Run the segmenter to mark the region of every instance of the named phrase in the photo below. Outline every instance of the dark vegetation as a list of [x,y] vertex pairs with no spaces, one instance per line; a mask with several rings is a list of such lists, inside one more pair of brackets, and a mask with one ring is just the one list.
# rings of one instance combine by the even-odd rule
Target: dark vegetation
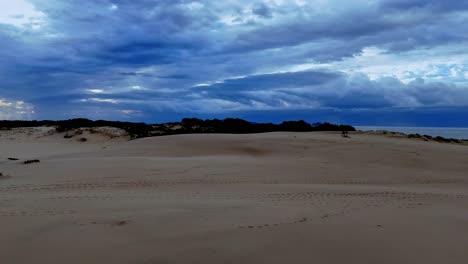
[[313,126],[302,120],[298,121],[286,121],[280,124],[266,123],[254,123],[239,119],[230,118],[222,120],[215,119],[211,120],[203,120],[195,118],[184,118],[180,124],[182,128],[180,132],[193,133],[231,133],[235,134],[250,133],[259,133],[280,131],[299,132],[324,131],[355,131],[355,127],[344,125],[334,125],[329,123],[319,124]]
[[75,119],[56,121],[49,120],[37,121],[25,121],[21,120],[15,121],[7,121],[9,120],[0,121],[0,129],[7,130],[7,129],[23,127],[55,126],[57,132],[66,132],[71,130],[80,128],[85,127],[101,127],[105,126],[114,127],[126,130],[130,135],[135,135],[136,137],[143,136],[151,131],[151,126],[144,123],[119,122],[117,121],[107,121],[101,120],[95,121],[87,119],[79,118]]
[[[199,133],[226,133],[235,134],[258,133],[282,131],[297,132],[326,131],[355,131],[354,127],[347,125],[336,125],[328,123],[318,123],[311,125],[304,121],[287,121],[280,124],[266,123],[256,123],[250,122],[240,119],[229,118],[222,120],[217,119],[209,120],[203,120],[195,118],[186,118],[179,122],[156,124],[134,123],[129,122],[107,121],[101,120],[95,121],[81,118],[77,119],[58,121],[45,120],[43,121],[0,121],[0,129],[8,129],[22,127],[55,126],[57,132],[64,132],[85,127],[101,127],[105,126],[119,128],[124,130],[133,138],[138,138],[152,136]],[[67,133],[64,137],[71,137]]]
[[425,141],[434,141],[442,143],[463,143],[463,141],[461,140],[451,138],[447,138],[441,137],[440,136],[434,137],[427,135],[413,134],[409,134],[408,137],[409,138],[421,139]]

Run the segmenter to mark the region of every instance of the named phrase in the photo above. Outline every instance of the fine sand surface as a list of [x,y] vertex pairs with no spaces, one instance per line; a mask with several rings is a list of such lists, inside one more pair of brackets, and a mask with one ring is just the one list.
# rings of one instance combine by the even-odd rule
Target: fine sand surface
[[[113,263],[282,263],[425,263],[468,263],[468,146],[414,140],[367,134],[351,134],[351,138],[343,138],[337,133],[273,133],[249,135],[185,135],[150,138],[129,141],[124,137],[111,138],[99,134],[85,133],[76,138],[64,139],[62,134],[54,134],[44,128],[0,131],[0,203],[0,263]],[[41,163],[23,164],[25,159],[39,159]],[[79,137],[87,137],[87,142],[79,142]]]

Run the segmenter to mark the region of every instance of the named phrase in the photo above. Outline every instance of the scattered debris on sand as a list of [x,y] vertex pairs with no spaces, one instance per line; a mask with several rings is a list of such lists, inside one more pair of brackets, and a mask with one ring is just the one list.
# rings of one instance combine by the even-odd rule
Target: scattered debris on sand
[[40,160],[36,159],[34,160],[28,160],[24,161],[24,165],[25,164],[40,163]]
[[341,136],[345,138],[350,138],[348,131],[343,130]]
[[385,135],[390,137],[403,138],[412,139],[425,141],[428,142],[448,143],[451,144],[459,144],[468,145],[468,140],[457,139],[453,138],[446,138],[439,136],[435,136],[416,134],[407,134],[399,132],[395,132],[382,130],[374,130],[372,131],[358,131],[360,132],[358,133],[380,135],[378,134]]
[[426,141],[434,141],[442,143],[454,143],[458,144],[462,143],[462,141],[457,139],[451,138],[445,138],[440,136],[434,137],[427,135],[414,134],[410,134],[406,136],[410,139],[418,139]]
[[112,224],[112,226],[123,226],[128,224],[129,222],[130,221],[120,220],[122,221],[118,221]]

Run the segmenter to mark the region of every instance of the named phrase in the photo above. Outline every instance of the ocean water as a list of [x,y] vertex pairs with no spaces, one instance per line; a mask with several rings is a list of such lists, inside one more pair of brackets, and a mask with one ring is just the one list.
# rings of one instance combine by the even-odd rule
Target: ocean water
[[440,136],[446,138],[464,139],[468,139],[468,128],[454,128],[432,127],[395,127],[373,126],[355,126],[356,129],[365,131],[376,130],[383,130],[395,132],[399,132],[407,134],[415,134],[435,136]]

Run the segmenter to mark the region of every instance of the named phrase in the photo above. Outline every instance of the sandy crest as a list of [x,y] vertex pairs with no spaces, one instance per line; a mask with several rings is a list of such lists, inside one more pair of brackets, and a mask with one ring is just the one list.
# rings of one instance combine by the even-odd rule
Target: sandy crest
[[[150,138],[128,141],[124,138],[110,138],[97,134],[86,134],[87,141],[83,142],[42,131],[30,133],[17,132],[2,138],[0,130],[0,208],[0,263],[438,263],[468,263],[468,146],[387,137],[382,135],[353,134],[349,140],[336,133],[273,133],[249,135],[185,135]],[[24,159],[40,159],[40,163],[23,165]],[[7,160],[12,157],[20,160]]]

